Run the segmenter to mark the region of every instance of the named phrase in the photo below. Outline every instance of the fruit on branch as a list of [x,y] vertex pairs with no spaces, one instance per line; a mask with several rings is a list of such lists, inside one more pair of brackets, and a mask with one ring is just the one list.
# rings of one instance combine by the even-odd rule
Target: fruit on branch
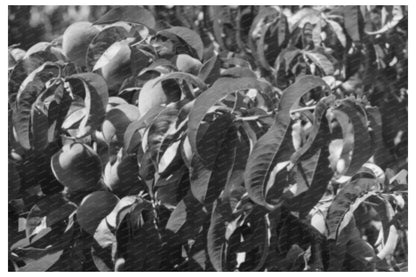
[[202,65],[202,64],[199,60],[194,58],[189,55],[185,54],[180,54],[174,57],[174,62],[179,71],[186,72],[195,75],[197,75]]
[[151,108],[157,106],[180,100],[181,90],[176,81],[172,79],[168,80],[160,81],[163,76],[148,81],[144,84],[141,90],[139,95],[138,102],[139,110],[141,115],[145,115]]
[[63,35],[62,46],[63,52],[67,58],[79,66],[85,66],[86,59],[86,55],[89,44],[91,42],[95,35],[97,35],[99,31],[97,27],[92,25],[92,23],[86,21],[82,21],[71,24],[65,31]]
[[[101,73],[103,77],[106,81],[111,95],[115,95],[125,79],[130,76],[131,72],[131,50],[126,40],[121,42],[116,42],[115,47],[111,47],[117,51],[101,69]],[[106,55],[106,53],[103,54]]]
[[106,166],[104,171],[104,175],[103,179],[106,186],[117,195],[120,197],[126,196],[129,191],[135,187],[140,188],[140,182],[138,177],[139,169],[136,155],[128,155],[123,157],[118,154],[117,159],[114,163],[108,162]]
[[52,170],[58,181],[68,188],[70,192],[93,190],[97,189],[99,187],[98,182],[101,176],[102,167],[100,158],[92,148],[87,145],[78,142],[74,142],[63,146],[61,150],[54,154],[51,159],[51,164]]
[[117,204],[119,200],[113,193],[105,191],[97,191],[85,196],[77,210],[77,220],[82,229],[88,233],[93,235],[102,219],[106,217],[114,208]]
[[130,104],[122,104],[114,107],[107,112],[106,117],[102,125],[102,133],[105,141],[109,144],[116,135],[115,139],[119,142],[123,143],[123,136],[126,129],[131,122],[136,120],[140,117],[140,113],[138,107]]

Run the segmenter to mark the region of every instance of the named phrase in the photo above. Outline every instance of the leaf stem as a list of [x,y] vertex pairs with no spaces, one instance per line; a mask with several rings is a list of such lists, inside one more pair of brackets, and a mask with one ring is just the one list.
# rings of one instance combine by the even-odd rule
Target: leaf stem
[[[236,120],[245,121],[253,121],[264,118],[271,117],[275,115],[275,111],[270,111],[265,114],[261,115],[257,115],[244,117],[236,117]],[[311,106],[309,107],[304,107],[289,111],[291,112],[289,113],[295,113],[304,111],[308,110],[312,110],[316,108],[316,106]]]

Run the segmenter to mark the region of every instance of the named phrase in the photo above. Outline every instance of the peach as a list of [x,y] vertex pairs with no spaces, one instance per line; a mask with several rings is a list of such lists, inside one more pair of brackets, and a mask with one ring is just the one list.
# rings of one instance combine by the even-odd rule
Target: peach
[[123,138],[125,130],[131,122],[136,120],[140,117],[140,113],[138,107],[130,104],[120,104],[110,109],[107,113],[104,121],[102,125],[102,133],[105,140],[109,145],[112,140],[115,135],[118,142],[123,142]]
[[85,21],[77,22],[70,25],[65,31],[63,35],[62,48],[64,55],[77,65],[80,66],[85,66],[88,47],[93,38],[98,34],[99,30],[92,23]]
[[[102,67],[100,67],[101,71],[101,74],[106,81],[111,95],[117,93],[124,80],[131,75],[131,68],[130,64],[131,50],[126,40],[121,42],[115,42],[103,55],[107,55],[110,57],[102,57],[102,59],[108,59]],[[97,63],[102,62],[100,57]],[[107,53],[114,51],[116,53]]]
[[202,63],[198,60],[194,58],[193,59],[190,55],[184,54],[179,54],[174,58],[176,66],[178,69],[180,71],[188,73],[195,75],[198,75],[199,71],[202,66]]
[[58,181],[68,188],[71,192],[91,190],[99,188],[98,181],[100,180],[102,168],[101,162],[99,157],[92,148],[84,144],[77,142],[64,145],[61,150],[54,154],[51,159],[51,166],[54,174]]
[[77,220],[82,229],[88,233],[94,236],[95,231],[102,220],[109,214],[110,214],[119,201],[119,200],[113,193],[105,191],[97,191],[85,196],[77,210]]

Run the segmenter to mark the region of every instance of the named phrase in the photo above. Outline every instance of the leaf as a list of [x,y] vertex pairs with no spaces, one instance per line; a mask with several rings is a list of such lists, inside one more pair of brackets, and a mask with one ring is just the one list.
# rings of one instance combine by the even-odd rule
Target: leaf
[[350,223],[354,210],[364,201],[369,197],[376,194],[379,189],[377,180],[373,177],[368,176],[360,177],[358,172],[357,176],[352,178],[350,182],[337,194],[327,213],[326,221],[328,232],[328,240],[335,240],[337,244],[345,243],[342,241],[337,241],[344,228]]
[[21,146],[26,149],[31,149],[30,130],[32,105],[45,87],[45,83],[52,78],[58,76],[59,72],[59,67],[53,63],[47,62],[35,70],[26,78],[17,94],[16,101],[13,106],[13,122],[17,135],[17,139]]
[[[110,244],[107,248],[102,249],[97,246],[93,245],[91,248],[91,257],[96,268],[101,272],[110,272],[114,271],[114,267],[113,262],[111,257],[112,245],[114,244]],[[110,232],[107,229],[108,233],[101,235],[104,238],[99,238],[99,240],[103,240],[105,239],[105,235],[108,235],[108,241],[110,241],[110,237],[115,236]],[[101,227],[101,223],[97,229],[97,231],[104,232],[106,231],[101,231],[103,227]]]
[[164,177],[171,174],[183,165],[183,161],[181,156],[180,149],[182,142],[180,139],[171,143],[169,138],[166,138],[162,143],[162,148],[165,148],[164,144],[170,144],[165,150],[158,153],[157,161],[158,163],[158,172],[161,177]]
[[315,9],[307,7],[304,7],[296,13],[296,14],[289,18],[289,29],[290,33],[293,33],[296,28],[303,28],[306,23],[315,24],[319,21],[320,21],[320,14],[321,12]]
[[265,70],[273,72],[273,69],[268,62],[265,54],[265,50],[269,47],[273,47],[273,49],[275,49],[274,45],[267,45],[266,42],[266,37],[273,22],[270,22],[265,25],[262,29],[261,35],[259,40],[257,40],[257,52],[258,60],[260,64]]
[[152,85],[154,86],[163,81],[173,79],[177,79],[185,81],[197,87],[202,90],[203,90],[207,89],[207,85],[198,77],[195,76],[191,74],[183,72],[172,72],[164,75],[160,78],[158,78],[156,82]]
[[[81,73],[72,75],[66,78],[68,79],[79,79],[85,82],[90,86],[94,88],[100,97],[103,106],[105,107],[107,106],[109,97],[108,92],[108,88],[106,82],[103,77],[98,74],[88,72],[86,73]],[[77,94],[77,91],[72,93]]]
[[32,107],[31,116],[31,131],[33,139],[33,148],[37,150],[43,150],[47,147],[49,142],[48,139],[49,128],[48,118],[47,114],[44,113],[40,110],[34,105],[33,109]]
[[393,6],[394,11],[395,9],[395,14],[392,19],[388,22],[379,30],[372,32],[370,32],[366,31],[366,34],[371,35],[378,35],[386,32],[392,29],[397,25],[398,25],[400,21],[404,18],[403,11],[401,6]]
[[330,105],[333,101],[334,97],[327,97],[320,100],[315,109],[313,128],[305,144],[291,156],[291,160],[293,164],[297,165],[297,190],[294,197],[288,201],[288,205],[289,209],[300,212],[301,215],[306,215],[322,197],[325,192],[333,174],[332,170],[328,167],[330,166],[328,158],[329,154],[328,148],[330,140],[330,135],[328,122],[326,118],[326,112]]
[[260,206],[256,206],[252,211],[248,217],[245,222],[245,227],[249,222],[249,227],[247,231],[243,235],[244,241],[240,245],[240,247],[245,246],[245,249],[240,249],[247,254],[245,254],[245,261],[238,267],[239,271],[260,271],[263,267],[270,249],[270,244],[271,234],[269,230],[270,226],[270,222],[264,210]]
[[346,30],[348,34],[354,42],[356,41],[360,41],[362,36],[362,27],[363,29],[362,22],[361,13],[359,7],[360,6],[345,6],[343,7],[344,19],[344,25]]
[[188,191],[187,195],[180,201],[173,212],[172,212],[166,225],[166,230],[173,232],[175,234],[179,234],[181,242],[184,242],[195,237],[199,232],[206,217],[206,213],[204,212],[203,207],[200,202],[196,200],[190,191]]
[[82,119],[84,118],[86,110],[83,108],[85,107],[84,102],[82,98],[78,97],[79,98],[73,99],[73,100],[62,125],[61,128],[64,130],[74,129],[78,128],[79,125]]
[[155,216],[151,203],[146,200],[141,199],[131,207],[130,211],[121,221],[116,232],[116,238],[117,242],[114,259],[117,261],[119,259],[124,259],[125,262],[123,266],[116,266],[116,271],[154,271],[159,268],[161,251],[162,247],[162,242],[156,225]]
[[29,272],[43,272],[47,270],[57,262],[62,255],[64,250],[53,251],[41,250],[41,252],[46,253],[41,257],[31,262],[26,263],[25,266],[18,268],[18,270],[16,271]]
[[113,8],[102,16],[96,21],[92,24],[96,25],[100,25],[111,24],[120,21],[131,23],[144,25],[148,28],[155,29],[156,22],[154,17],[152,13],[146,9],[140,6],[121,6]]
[[223,37],[223,25],[224,21],[227,21],[227,16],[229,13],[230,8],[227,6],[211,6],[213,7],[209,7],[213,10],[211,11],[213,18],[213,28],[215,39],[218,43],[221,48],[222,49],[227,50],[227,48],[224,42]]
[[231,78],[220,78],[208,89],[196,98],[195,102],[191,111],[189,115],[188,130],[188,134],[191,146],[194,153],[196,153],[197,149],[196,144],[197,146],[197,133],[201,122],[210,108],[216,103],[230,94],[237,91],[243,90],[247,90],[253,88],[260,90],[263,90],[260,82],[253,78],[239,78],[235,79]]
[[342,46],[345,48],[347,44],[347,40],[343,30],[341,26],[338,22],[335,21],[330,19],[326,19],[326,22],[329,23],[329,24],[336,35]]
[[387,167],[389,163],[391,163],[393,159],[391,153],[387,150],[383,140],[382,130],[383,128],[382,120],[382,116],[380,111],[378,107],[366,107],[366,113],[368,117],[369,125],[370,130],[371,130],[370,134],[372,141],[373,146],[374,144],[374,163],[378,165],[383,168]]
[[301,97],[312,89],[319,87],[327,87],[326,83],[320,78],[312,76],[303,76],[296,83],[287,88],[284,92],[279,104],[279,111],[276,116],[274,124],[256,143],[247,162],[246,169],[244,176],[246,188],[250,197],[256,203],[273,210],[273,206],[266,202],[265,195],[265,190],[273,168],[280,162],[286,161],[292,153],[288,153],[288,144],[291,145],[291,140],[287,139],[289,132],[291,123],[290,112],[291,107],[301,99]]
[[330,75],[334,74],[335,69],[331,61],[324,55],[318,52],[310,51],[305,51],[304,54],[315,64],[323,71],[325,75]]
[[76,74],[66,78],[66,79],[71,85],[73,89],[73,93],[82,95],[79,89],[79,80],[84,88],[85,96],[84,100],[85,108],[85,115],[80,124],[77,134],[77,138],[81,138],[88,135],[100,127],[105,117],[105,112],[108,101],[108,90],[105,82],[103,78],[97,74],[93,73],[83,73],[79,74]]
[[130,123],[127,128],[124,134],[124,147],[126,153],[130,154],[134,152],[141,142],[141,138],[140,133],[137,132],[141,130],[148,127],[158,114],[166,108],[162,106],[155,106],[150,109],[147,113],[143,115],[137,120]]
[[223,113],[216,118],[211,122],[208,123],[209,125],[207,129],[203,131],[203,135],[200,129],[197,135],[197,152],[199,156],[201,162],[203,163],[204,167],[210,170],[212,169],[216,161],[216,153],[218,152],[222,145],[228,137],[228,131],[233,125],[233,118],[232,114],[228,113]]
[[233,67],[223,70],[221,73],[221,77],[244,78],[257,78],[256,75],[251,69],[243,67]]
[[[344,148],[348,142],[349,144],[347,136],[353,135],[353,142],[352,157],[348,158],[349,153],[345,153],[344,149],[341,157],[345,162],[345,168],[342,173],[343,175],[352,176],[374,153],[374,146],[371,142],[371,138],[367,126],[367,120],[364,116],[364,111],[353,100],[345,99],[340,104],[333,112],[336,118],[342,127],[344,140]],[[348,134],[348,124],[351,123],[353,128],[353,134]]]
[[108,64],[115,58],[120,55],[124,49],[122,48],[126,48],[129,47],[128,42],[127,40],[120,40],[122,41],[117,41],[110,45],[105,51],[99,58],[94,65],[92,71],[95,71],[100,69],[104,67]]
[[184,27],[175,26],[168,29],[165,29],[158,32],[157,35],[160,35],[169,37],[170,33],[180,38],[181,39],[191,47],[196,53],[199,60],[202,60],[203,56],[204,47],[201,39],[198,33],[188,28]]
[[194,154],[191,164],[190,174],[191,190],[197,200],[204,204],[208,204],[214,202],[215,200],[220,194],[226,184],[228,177],[228,173],[232,166],[234,158],[235,145],[237,141],[236,127],[232,126],[227,131],[227,133],[220,148],[214,149],[211,150],[215,159],[212,169],[206,168],[200,159]]
[[163,154],[166,149],[166,141],[174,140],[176,131],[176,122],[179,111],[177,105],[170,105],[163,109],[154,119],[147,129],[147,135],[145,134],[142,141],[142,147],[145,155],[142,159],[142,164],[147,164],[146,160],[150,159],[153,164],[145,167],[141,166],[140,170],[142,178],[148,179],[144,176],[149,176],[147,172],[151,171],[155,171],[154,165],[158,163],[158,156]]
[[104,29],[99,32],[93,39],[89,44],[86,56],[86,65],[89,71],[93,70],[96,64],[105,52],[116,42],[121,41],[127,38],[128,34],[127,30],[123,27],[117,26],[111,26]]
[[213,207],[213,211],[211,215],[211,220],[207,235],[207,244],[208,254],[211,262],[216,271],[224,271],[225,258],[226,231],[232,218],[231,217],[231,208],[229,202],[225,199],[217,199],[214,203]]
[[17,93],[20,89],[22,83],[33,71],[37,69],[41,66],[48,61],[52,62],[57,61],[57,57],[49,52],[41,51],[35,53],[30,56],[18,61],[10,75],[9,80],[8,87],[9,95]]
[[180,169],[173,171],[171,175],[164,177],[159,178],[155,186],[157,189],[156,195],[156,199],[160,201],[162,205],[169,207],[176,207],[186,194],[189,189],[189,173],[185,165],[179,168]]
[[328,129],[328,123],[326,119],[326,115],[327,111],[334,102],[335,98],[336,97],[330,96],[321,99],[318,103],[315,108],[314,114],[313,125],[307,140],[302,147],[295,152],[291,157],[291,163],[296,164],[301,158],[306,159],[319,150],[323,147],[328,146],[326,140],[330,139],[326,137]]
[[218,55],[214,55],[214,56],[210,58],[210,59],[203,63],[198,74],[198,77],[204,82],[209,85],[212,85],[215,81],[220,75],[221,61]]
[[117,204],[114,208],[105,218],[105,220],[111,230],[116,230],[120,224],[124,217],[129,211],[132,205],[139,202],[140,198],[136,196],[130,195],[122,198]]
[[266,23],[267,18],[274,17],[276,17],[278,14],[277,10],[273,8],[262,7],[259,12],[253,20],[248,34],[248,41],[249,49],[250,47],[252,53],[255,57],[257,60],[256,55],[257,53],[255,45],[255,39],[259,37],[259,33],[263,30],[264,26]]
[[333,173],[330,168],[328,159],[329,153],[327,147],[323,146],[324,147],[320,150],[312,157],[306,161],[302,161],[298,166],[303,168],[302,171],[306,171],[305,175],[306,174],[310,175],[305,180],[309,186],[307,190],[297,195],[289,201],[289,207],[291,210],[298,211],[300,214],[305,215],[309,212],[322,197],[324,194],[333,175]]
[[72,101],[68,91],[64,87],[63,82],[57,82],[52,85],[41,93],[33,105],[32,104],[31,119],[32,123],[31,128],[33,147],[36,150],[43,150],[55,139],[55,131],[60,129],[62,124],[69,109]]
[[285,72],[289,71],[292,66],[293,66],[292,63],[295,59],[297,56],[302,54],[302,52],[300,49],[294,48],[286,48],[280,53],[277,59],[277,68],[276,70],[278,71],[281,65],[281,64],[285,67],[283,68]]

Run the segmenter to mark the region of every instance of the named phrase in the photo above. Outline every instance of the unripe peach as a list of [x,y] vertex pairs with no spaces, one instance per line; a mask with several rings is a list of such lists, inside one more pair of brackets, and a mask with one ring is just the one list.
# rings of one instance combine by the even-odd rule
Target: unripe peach
[[193,59],[190,55],[184,54],[179,54],[174,58],[175,60],[175,64],[179,71],[189,73],[194,75],[198,75],[199,71],[202,66],[202,63],[198,60],[194,58]]
[[107,112],[105,119],[102,125],[102,133],[105,141],[109,144],[115,135],[118,142],[123,142],[124,133],[128,126],[131,122],[136,120],[140,117],[140,113],[138,107],[130,104],[121,104],[114,107]]
[[[111,95],[113,95],[118,92],[118,90],[122,84],[125,79],[130,76],[131,72],[130,59],[131,55],[131,51],[127,41],[122,42],[115,42],[118,44],[113,46],[109,47],[116,48],[117,51],[115,55],[111,55],[110,59],[101,69],[101,73],[103,77],[106,81]],[[106,56],[106,53],[102,54]]]
[[78,66],[85,66],[86,59],[86,55],[89,44],[95,36],[99,32],[98,28],[92,25],[92,23],[83,21],[71,24],[65,31],[63,35],[62,46],[63,54]]
[[64,145],[61,150],[53,155],[51,159],[51,166],[54,174],[58,181],[68,188],[71,192],[91,190],[97,189],[99,187],[98,182],[101,176],[102,166],[99,157],[92,148],[84,144],[77,142],[65,145]]
[[136,155],[133,155],[121,157],[121,155],[118,155],[116,162],[112,164],[111,162],[107,163],[104,173],[104,183],[116,194],[121,197],[125,196],[132,188],[140,186],[140,182],[138,177],[139,169]]
[[94,234],[101,220],[105,218],[114,208],[117,204],[119,200],[113,193],[105,191],[96,191],[86,196],[82,201],[80,205],[77,210],[77,220],[82,229],[92,235]]

